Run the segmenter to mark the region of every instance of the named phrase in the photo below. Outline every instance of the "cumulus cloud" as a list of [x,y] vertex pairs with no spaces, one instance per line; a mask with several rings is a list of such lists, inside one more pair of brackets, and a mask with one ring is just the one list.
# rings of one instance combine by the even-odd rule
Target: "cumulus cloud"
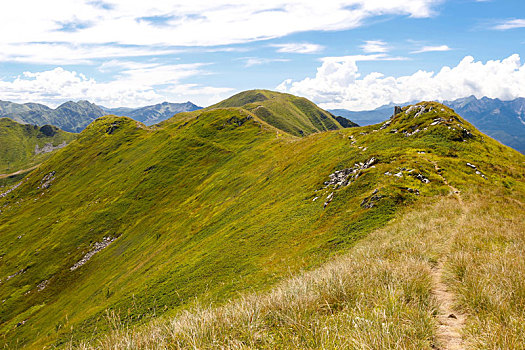
[[385,53],[389,51],[389,49],[387,46],[386,42],[385,42],[381,40],[368,40],[370,41],[365,41],[365,43],[361,46],[362,50],[366,53]]
[[520,55],[514,54],[502,60],[492,60],[485,62],[477,61],[471,56],[466,56],[454,67],[444,66],[438,73],[420,70],[411,75],[398,77],[386,76],[382,73],[374,72],[362,77],[360,73],[355,59],[349,59],[349,56],[339,58],[333,57],[323,60],[314,77],[298,81],[288,79],[278,86],[278,90],[304,96],[311,99],[325,108],[344,108],[354,110],[361,110],[372,109],[390,103],[402,103],[415,100],[450,100],[473,95],[479,98],[484,96],[506,100],[525,96],[525,63],[521,64]]
[[181,84],[179,80],[198,73],[202,64],[178,65],[169,65],[143,64],[131,62],[118,62],[114,61],[112,65],[119,65],[123,68],[116,79],[106,82],[99,82],[78,72],[66,70],[60,67],[51,70],[39,72],[26,72],[10,81],[0,79],[0,95],[4,99],[16,102],[38,102],[55,106],[67,100],[76,100],[89,98],[93,102],[109,107],[127,106],[134,107],[166,101],[185,101],[189,99],[198,104],[207,104],[218,101],[234,90],[229,88],[200,86],[196,84]]
[[506,30],[520,28],[525,28],[525,19],[511,19],[513,20],[509,20],[499,23],[499,24],[492,27],[493,29],[500,30]]
[[[280,37],[293,33],[316,30],[329,31],[355,28],[363,24],[366,19],[376,16],[389,15],[403,15],[420,18],[432,16],[435,5],[443,0],[397,0],[381,1],[359,0],[334,0],[328,1],[306,0],[268,0],[264,1],[220,0],[212,2],[205,0],[186,1],[182,0],[167,1],[163,0],[113,0],[109,2],[86,0],[50,0],[46,1],[32,1],[29,7],[26,1],[10,1],[3,3],[0,13],[0,32],[7,34],[0,36],[0,46],[8,49],[0,58],[4,60],[35,60],[43,55],[46,63],[55,51],[42,46],[33,46],[32,52],[38,49],[38,54],[28,54],[24,45],[34,43],[67,43],[73,48],[84,48],[90,45],[118,44],[123,51],[130,45],[142,46],[145,50],[157,47],[190,46],[208,46],[227,45]],[[24,20],[12,14],[23,14]],[[52,57],[60,59],[60,51]]]
[[273,46],[278,48],[277,52],[286,53],[296,53],[305,54],[316,53],[321,52],[324,48],[324,46],[316,44],[308,43],[288,43],[284,44],[277,44]]
[[446,45],[440,45],[438,46],[424,46],[418,50],[412,51],[412,53],[416,53],[433,52],[440,52],[453,50],[451,48]]

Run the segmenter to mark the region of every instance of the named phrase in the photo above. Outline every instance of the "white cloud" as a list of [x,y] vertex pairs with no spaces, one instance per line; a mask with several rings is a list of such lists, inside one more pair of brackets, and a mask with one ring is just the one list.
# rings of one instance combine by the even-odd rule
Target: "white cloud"
[[402,103],[415,100],[450,100],[473,95],[479,98],[484,96],[506,100],[525,96],[525,64],[521,64],[520,55],[514,54],[503,60],[491,60],[484,63],[476,60],[471,56],[467,56],[461,60],[457,66],[451,68],[446,66],[436,73],[419,70],[412,75],[398,77],[386,76],[375,71],[361,78],[356,61],[345,57],[332,57],[323,61],[322,65],[318,68],[315,77],[298,81],[286,80],[276,88],[279,90],[303,96],[311,99],[325,108],[345,108],[353,110],[363,110],[376,108],[382,105],[392,103]]
[[134,46],[128,47],[112,45],[73,45],[65,43],[23,43],[25,44],[0,43],[0,61],[13,61],[25,63],[36,63],[60,65],[81,64],[91,64],[93,59],[109,59],[123,57],[141,57],[172,54],[179,52],[179,50],[170,49],[138,47]]
[[277,44],[272,46],[278,48],[277,52],[286,53],[294,53],[305,54],[316,53],[321,52],[324,48],[324,46],[316,44],[308,43],[288,43],[284,44]]
[[78,52],[88,45],[120,45],[122,50],[128,45],[137,45],[149,50],[156,47],[191,46],[213,46],[234,44],[285,36],[292,33],[316,30],[326,31],[349,29],[360,26],[368,18],[385,15],[405,15],[413,17],[428,17],[433,15],[434,5],[443,0],[332,0],[328,1],[308,0],[276,0],[256,1],[234,0],[195,0],[191,1],[179,0],[166,1],[162,0],[113,0],[106,2],[102,0],[48,0],[44,1],[10,1],[3,3],[0,17],[0,46],[8,49],[0,58],[4,60],[35,60],[42,56],[46,63],[52,58],[60,59],[60,55],[44,45],[34,46],[29,59],[24,45],[31,43],[65,43]]
[[492,27],[492,29],[501,30],[506,30],[520,28],[525,28],[525,19],[515,19],[511,20],[508,20],[501,23]]
[[366,53],[385,53],[389,51],[389,49],[384,41],[380,40],[368,40],[370,41],[365,41],[365,44],[361,45],[362,50]]
[[266,64],[278,62],[286,62],[290,61],[289,59],[275,58],[269,58],[250,57],[240,58],[245,61],[245,67],[249,67]]
[[322,62],[348,62],[369,61],[395,61],[408,60],[408,57],[396,56],[392,56],[382,53],[377,53],[373,54],[366,54],[342,56],[326,57],[321,59]]
[[410,53],[416,53],[435,52],[441,52],[453,50],[451,48],[446,45],[440,45],[438,46],[424,46],[421,48]]
[[16,102],[40,102],[51,106],[55,106],[67,100],[88,99],[92,102],[109,107],[128,106],[133,107],[162,102],[167,100],[174,102],[191,100],[195,103],[207,105],[212,102],[217,102],[234,89],[219,87],[200,86],[196,84],[181,84],[179,80],[200,73],[201,64],[163,65],[113,61],[112,65],[122,68],[117,79],[107,82],[99,82],[80,73],[59,68],[41,72],[26,72],[11,81],[0,80],[0,95],[4,99]]

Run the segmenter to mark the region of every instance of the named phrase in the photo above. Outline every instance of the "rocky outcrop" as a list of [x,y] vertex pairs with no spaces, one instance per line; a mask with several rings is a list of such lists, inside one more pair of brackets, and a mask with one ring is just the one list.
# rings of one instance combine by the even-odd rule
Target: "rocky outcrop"
[[363,199],[362,204],[361,202],[361,207],[369,209],[375,207],[378,201],[385,197],[385,196],[378,193],[380,191],[377,189],[375,189],[371,195]]
[[49,188],[49,187],[55,178],[55,171],[52,171],[44,176],[40,182],[40,185],[36,188],[39,189],[44,189]]
[[58,149],[64,148],[67,144],[66,141],[63,141],[62,143],[54,147],[52,143],[46,143],[44,146],[40,147],[37,145],[35,145],[34,155],[49,153],[54,151]]
[[10,193],[17,189],[23,182],[23,181],[20,182],[14,185],[9,189],[6,192],[0,193],[0,198],[5,197]]
[[362,162],[354,164],[353,168],[346,168],[335,172],[329,175],[329,180],[324,183],[325,187],[332,186],[336,189],[342,186],[346,186],[360,175],[360,171],[368,168],[372,166],[376,163],[376,159],[377,158],[373,157],[363,163]]
[[73,271],[77,269],[86,263],[97,253],[109,246],[115,239],[116,238],[108,237],[104,237],[102,241],[101,242],[97,242],[93,244],[93,249],[84,255],[83,258],[76,263],[71,267],[70,266],[70,271]]

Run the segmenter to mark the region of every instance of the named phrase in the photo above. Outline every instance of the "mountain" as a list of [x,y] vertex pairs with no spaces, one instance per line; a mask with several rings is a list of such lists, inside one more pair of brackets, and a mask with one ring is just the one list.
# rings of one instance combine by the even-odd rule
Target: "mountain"
[[152,125],[170,118],[177,113],[194,111],[202,108],[188,101],[184,103],[174,103],[164,102],[159,104],[137,108],[128,108],[124,107],[118,108],[108,108],[102,107],[107,114],[111,114],[119,116],[126,116],[143,123],[147,125]]
[[[525,156],[485,136],[448,107],[430,101],[407,107],[383,124],[343,129],[331,115],[308,101],[289,95],[259,90],[242,93],[209,108],[179,114],[151,128],[129,118],[106,116],[93,121],[75,140],[42,163],[15,188],[0,195],[0,345],[22,348],[64,347],[107,348],[337,348],[368,344],[370,348],[433,348],[437,336],[436,303],[432,293],[434,275],[445,269],[455,290],[476,293],[486,290],[509,297],[493,304],[507,313],[494,318],[488,297],[461,297],[461,301],[473,299],[481,310],[466,308],[491,330],[514,320],[514,328],[502,332],[507,340],[520,333],[523,317],[512,307],[524,304],[518,263],[514,255],[501,256],[501,270],[468,265],[496,261],[497,254],[521,254],[520,246],[507,250],[508,244],[522,244],[506,232],[519,232],[521,204],[525,199]],[[492,281],[472,274],[497,270],[497,277],[518,276],[513,283],[497,283],[501,291],[491,291]],[[334,272],[337,257],[351,274]],[[489,249],[481,258],[465,256],[468,245],[476,255]],[[502,229],[489,239],[493,227]],[[458,231],[462,234],[460,242],[454,240]]]
[[328,111],[333,114],[353,121],[360,125],[370,125],[378,123],[387,120],[392,114],[394,106],[387,105],[389,106],[382,106],[374,110],[364,111],[352,111],[344,109],[332,109]]
[[[525,98],[519,98],[508,101],[502,101],[498,99],[492,99],[485,97],[478,99],[474,96],[450,101],[444,101],[443,103],[452,108],[475,126],[481,131],[506,145],[511,147],[525,154]],[[343,109],[338,109],[330,110],[332,114],[348,118],[361,125],[369,125],[379,123],[390,117],[393,109],[393,105],[386,105],[370,111],[351,111]]]
[[485,97],[478,99],[474,96],[460,99],[453,101],[445,101],[444,103],[463,115],[472,123],[483,132],[503,143],[525,154],[525,98],[519,98],[508,101],[502,101],[498,99],[492,99]]
[[7,118],[0,118],[0,174],[10,174],[33,166],[48,158],[55,149],[62,148],[75,139],[76,135],[62,131],[56,127],[48,125],[40,127],[35,125],[25,124],[20,124]]
[[69,101],[61,105],[54,110],[44,105],[33,103],[18,104],[4,101],[0,101],[0,117],[4,117],[9,118],[20,123],[41,125],[53,125],[65,131],[72,132],[80,132],[90,123],[97,118],[106,114],[100,107],[87,101],[81,101],[75,102]]
[[[207,109],[238,107],[245,109],[264,121],[284,131],[296,136],[302,136],[309,135],[315,132],[338,129],[342,127],[334,115],[321,109],[307,99],[298,97],[290,94],[279,93],[266,90],[249,90],[235,95],[217,104],[211,106]],[[356,124],[348,122],[347,126],[355,126]]]
[[87,101],[79,101],[77,102],[69,101],[54,109],[41,104],[33,103],[18,104],[5,101],[0,101],[0,117],[6,117],[21,123],[41,125],[54,125],[66,131],[78,133],[97,118],[109,114],[120,116],[127,116],[146,124],[151,125],[172,117],[176,113],[196,110],[201,108],[190,102],[182,103],[170,103],[166,102],[150,106],[138,108],[129,108],[125,107],[115,108],[107,108],[96,105]]

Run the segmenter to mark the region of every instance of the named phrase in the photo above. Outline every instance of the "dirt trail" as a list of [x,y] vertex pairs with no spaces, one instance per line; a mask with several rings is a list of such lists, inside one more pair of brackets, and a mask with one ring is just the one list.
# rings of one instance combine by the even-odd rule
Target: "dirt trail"
[[1,179],[16,175],[23,174],[23,173],[31,171],[37,168],[41,164],[38,164],[34,166],[29,168],[20,170],[10,174],[0,174],[0,179]]
[[[442,350],[461,350],[466,348],[462,336],[462,331],[465,325],[466,315],[454,309],[455,296],[449,289],[447,285],[444,281],[444,266],[452,244],[454,237],[450,236],[445,243],[447,247],[445,253],[438,261],[437,265],[432,271],[432,292],[438,304],[438,313],[436,317],[439,323],[437,333],[438,346],[436,348]],[[452,193],[458,201],[463,211],[463,217],[459,220],[464,220],[466,213],[466,209],[463,203],[459,190],[450,184],[441,173],[441,169],[435,161],[428,160],[433,164],[436,171],[446,185],[450,188]]]

